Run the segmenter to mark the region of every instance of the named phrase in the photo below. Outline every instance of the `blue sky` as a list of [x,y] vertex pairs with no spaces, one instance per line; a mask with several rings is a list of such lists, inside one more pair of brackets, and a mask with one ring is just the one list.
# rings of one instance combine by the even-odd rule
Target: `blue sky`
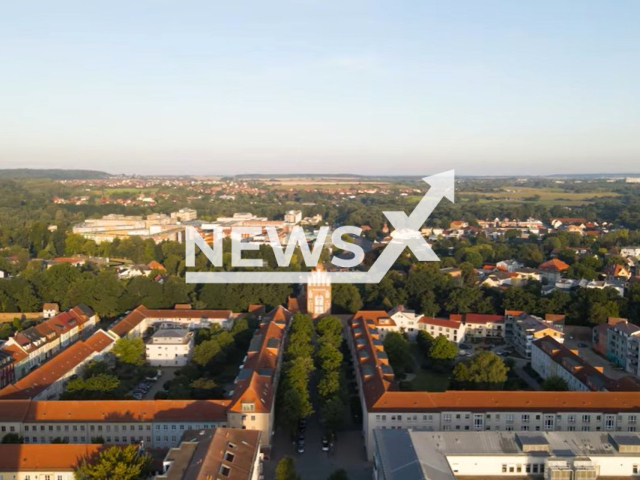
[[243,1],[118,1],[102,2],[41,0],[32,2],[4,2],[0,7],[0,167],[91,168],[117,173],[208,174],[257,173],[307,173],[426,174],[452,168],[463,174],[532,174],[640,171],[640,1],[538,0],[534,1],[361,1],[357,0]]

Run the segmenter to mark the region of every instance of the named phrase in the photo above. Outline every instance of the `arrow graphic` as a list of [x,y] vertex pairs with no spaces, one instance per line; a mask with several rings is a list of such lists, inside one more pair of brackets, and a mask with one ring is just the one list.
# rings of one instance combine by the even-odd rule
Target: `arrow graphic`
[[[419,261],[438,261],[439,259],[420,233],[420,229],[443,198],[447,198],[450,202],[455,202],[455,170],[451,170],[421,179],[431,187],[408,217],[404,211],[388,211],[383,212],[395,229],[392,240],[388,244],[368,272],[355,271],[343,272],[323,272],[323,277],[332,283],[379,283],[407,246]],[[308,283],[313,272],[253,272],[186,272],[186,283]]]

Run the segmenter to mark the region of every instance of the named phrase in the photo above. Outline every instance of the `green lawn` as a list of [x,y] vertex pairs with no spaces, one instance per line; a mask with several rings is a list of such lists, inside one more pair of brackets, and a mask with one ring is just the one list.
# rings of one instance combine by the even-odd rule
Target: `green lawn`
[[449,382],[449,374],[443,374],[422,370],[420,370],[414,379],[410,382],[413,390],[416,391],[444,391],[448,388]]

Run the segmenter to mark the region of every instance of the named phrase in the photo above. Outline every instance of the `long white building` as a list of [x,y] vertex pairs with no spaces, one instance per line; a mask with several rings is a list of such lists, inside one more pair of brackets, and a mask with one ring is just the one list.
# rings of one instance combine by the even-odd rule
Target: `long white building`
[[537,433],[519,432],[428,432],[402,429],[398,430],[376,430],[374,437],[374,480],[452,480],[458,478],[471,478],[532,477],[563,480],[609,478],[635,478],[640,472],[640,434],[604,434],[589,432],[541,432]]

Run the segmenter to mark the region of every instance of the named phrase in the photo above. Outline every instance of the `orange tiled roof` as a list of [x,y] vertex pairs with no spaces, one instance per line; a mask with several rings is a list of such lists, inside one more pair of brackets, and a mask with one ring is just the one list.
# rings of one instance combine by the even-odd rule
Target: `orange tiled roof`
[[105,445],[95,444],[1,444],[0,449],[0,472],[34,472],[71,471],[85,458],[89,458],[104,449]]
[[27,399],[16,399],[14,400],[0,400],[0,423],[21,422],[30,408],[31,401]]
[[78,341],[60,352],[54,357],[13,384],[7,386],[0,391],[0,399],[25,399],[35,397],[64,376],[83,362],[90,356],[101,351],[114,341],[103,331],[97,331],[86,341]]
[[289,311],[280,305],[270,312],[267,318],[255,333],[247,354],[247,358],[234,386],[234,394],[229,410],[238,413],[243,411],[242,403],[253,403],[255,412],[266,413],[272,411],[273,401],[275,396],[274,379],[278,364],[279,355],[283,346],[285,330],[292,315]]
[[597,411],[608,412],[629,411],[640,412],[640,395],[636,392],[577,392],[573,391],[559,392],[533,391],[511,391],[507,392],[499,391],[475,391],[415,392],[387,391],[374,402],[372,410],[377,411],[514,411],[547,411],[551,412],[568,411]]
[[[124,422],[135,421],[139,422],[186,421],[196,421],[219,422],[226,420],[226,410],[230,400],[104,400],[99,402],[91,401],[74,401],[56,400],[54,401],[29,401],[29,406],[21,420],[26,423],[33,422],[52,421],[80,422],[85,421]],[[5,401],[0,401],[0,409],[4,408]],[[15,409],[24,407],[14,405]]]
[[568,264],[559,259],[555,258],[541,264],[538,268],[542,270],[557,271],[562,271],[566,270],[570,268]]
[[164,271],[166,270],[164,266],[155,260],[153,260],[147,265],[150,269],[155,270],[160,270]]

